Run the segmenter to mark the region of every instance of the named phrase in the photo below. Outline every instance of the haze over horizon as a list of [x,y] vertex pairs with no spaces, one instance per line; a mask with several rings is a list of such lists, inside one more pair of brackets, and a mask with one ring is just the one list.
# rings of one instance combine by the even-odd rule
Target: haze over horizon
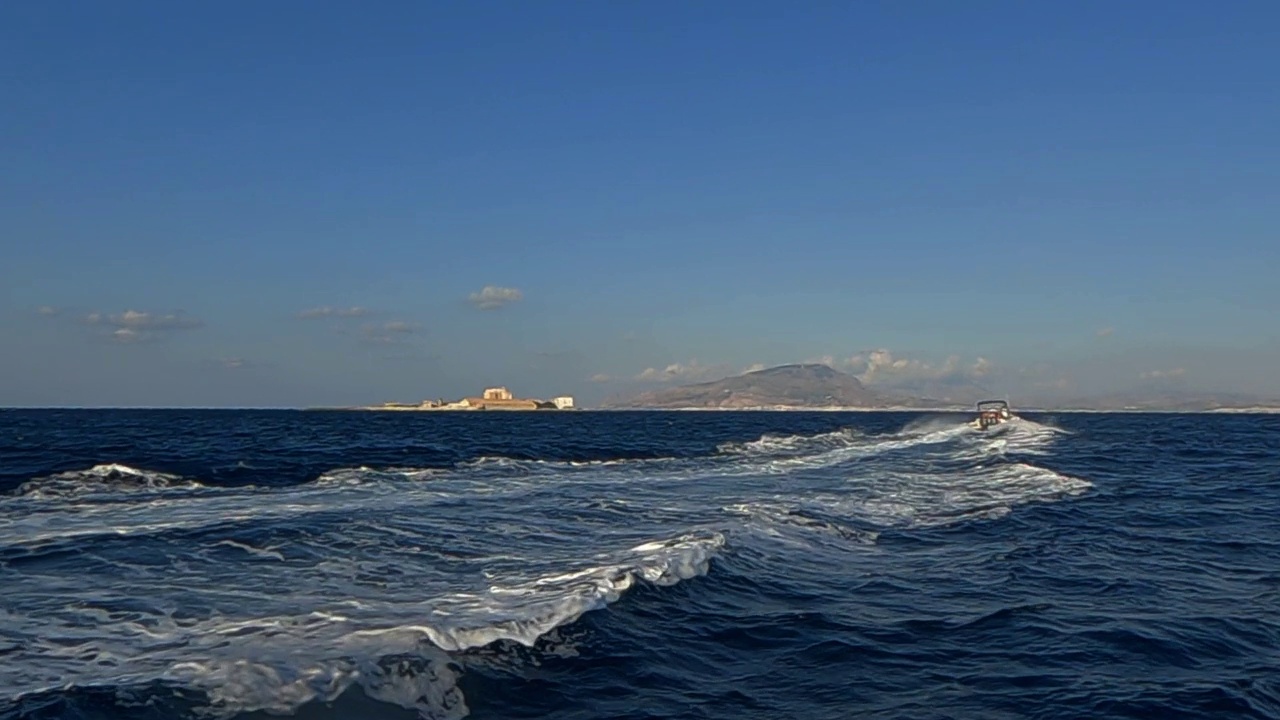
[[974,381],[1000,394],[1071,398],[1118,392],[1218,391],[1280,397],[1280,295],[1276,208],[1280,206],[1279,6],[1273,3],[906,4],[410,4],[363,6],[342,3],[177,5],[150,1],[107,5],[11,4],[1,8],[0,210],[5,240],[0,317],[11,338],[0,351],[0,405],[303,406],[462,397],[499,383],[528,398],[572,394],[588,406],[609,395],[814,360],[893,387]]

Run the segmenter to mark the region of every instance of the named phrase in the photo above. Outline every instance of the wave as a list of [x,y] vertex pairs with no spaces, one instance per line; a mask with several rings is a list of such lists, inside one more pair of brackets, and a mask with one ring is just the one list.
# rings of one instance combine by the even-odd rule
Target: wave
[[[225,614],[219,610],[194,619],[174,610],[182,593],[198,589],[170,587],[170,603],[132,599],[137,587],[118,585],[55,613],[16,613],[5,616],[6,631],[22,641],[6,651],[6,666],[0,670],[0,689],[18,699],[65,686],[127,686],[155,681],[176,683],[208,694],[207,713],[222,717],[253,711],[289,713],[314,700],[331,701],[355,683],[373,697],[421,711],[427,717],[463,717],[465,712],[450,654],[510,640],[528,647],[554,629],[614,602],[639,581],[663,587],[705,574],[726,538],[714,532],[689,534],[641,543],[564,572],[494,585],[481,592],[451,593],[428,599],[415,598],[403,588],[390,599],[368,594],[361,598],[329,596],[305,614]],[[244,590],[238,597],[242,604],[284,607],[305,604],[319,586],[311,583],[298,598]],[[32,594],[47,594],[51,588],[28,587],[12,598],[19,607],[42,604]],[[282,559],[280,553],[244,548],[265,559]],[[359,561],[348,566],[358,572]]]
[[140,469],[117,463],[98,464],[86,470],[63,472],[40,478],[33,479],[19,486],[13,493],[36,499],[60,499],[128,492],[155,492],[169,490],[189,490],[205,487],[197,481],[172,474]]

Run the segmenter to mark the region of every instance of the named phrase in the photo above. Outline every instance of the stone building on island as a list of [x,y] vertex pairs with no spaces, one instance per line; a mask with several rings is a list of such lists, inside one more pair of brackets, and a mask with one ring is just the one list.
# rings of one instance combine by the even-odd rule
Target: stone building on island
[[542,407],[541,401],[529,399],[518,399],[505,387],[489,387],[484,390],[481,397],[469,397],[461,401],[474,409],[487,410],[536,410]]

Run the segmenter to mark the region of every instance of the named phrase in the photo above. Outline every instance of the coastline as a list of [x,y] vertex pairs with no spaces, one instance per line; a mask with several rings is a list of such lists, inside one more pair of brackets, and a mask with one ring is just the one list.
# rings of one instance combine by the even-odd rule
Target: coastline
[[[760,407],[725,408],[703,407],[672,408],[652,407],[618,408],[585,408],[581,410],[599,412],[852,412],[973,414],[972,408],[948,407],[823,407],[766,406]],[[1280,414],[1280,407],[1257,406],[1244,408],[1180,409],[1157,409],[1135,408],[1114,409],[1022,407],[1016,409],[1015,413],[1125,414]]]
[[[812,407],[778,406],[735,408],[690,407],[686,408],[640,407],[630,408],[597,408],[583,407],[561,408],[493,408],[489,409],[358,406],[213,406],[105,405],[99,406],[77,405],[15,405],[0,407],[0,411],[57,411],[80,410],[160,411],[337,412],[485,412],[489,411],[512,412],[568,412],[581,413],[604,412],[820,412],[873,413],[926,413],[971,414],[973,409],[953,407]],[[1107,414],[1213,414],[1268,415],[1280,414],[1280,406],[1249,406],[1202,409],[1179,409],[1173,408],[1151,409],[1114,409],[1022,407],[1016,409],[1018,413]]]
[[418,407],[378,406],[356,406],[354,407],[311,408],[301,408],[305,410],[320,410],[366,412],[403,412],[407,413],[420,412],[462,412],[466,413],[479,412],[556,412],[577,411],[582,409],[573,407],[567,408],[545,407],[506,407],[502,406],[464,407],[434,407],[430,406]]

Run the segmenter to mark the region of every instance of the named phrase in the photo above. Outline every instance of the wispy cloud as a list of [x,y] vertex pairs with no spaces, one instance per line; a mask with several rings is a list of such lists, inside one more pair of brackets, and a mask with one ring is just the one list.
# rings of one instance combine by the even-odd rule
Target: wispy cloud
[[383,323],[369,324],[364,325],[361,330],[363,336],[367,341],[380,344],[391,344],[401,342],[408,336],[416,333],[419,327],[404,321],[396,320]]
[[864,367],[864,358],[860,355],[856,355],[849,357],[841,357],[828,354],[808,358],[803,362],[810,363],[824,364],[836,369],[849,372],[854,367],[860,368]]
[[115,342],[124,343],[130,343],[139,342],[149,338],[141,332],[132,328],[119,328],[111,332],[110,339]]
[[1180,367],[1167,370],[1157,370],[1143,371],[1138,374],[1141,379],[1170,379],[1182,377],[1186,374],[1186,370]]
[[46,306],[41,306],[36,309],[36,313],[42,316],[50,317],[60,315],[61,310],[52,306],[44,305]]
[[350,318],[363,317],[369,315],[370,311],[366,308],[358,306],[346,308],[336,308],[328,306],[323,306],[301,311],[297,316],[303,319],[326,318]]
[[1097,337],[1102,338],[1109,337],[1114,334],[1114,327],[1105,327],[1100,329],[1096,333]]
[[391,333],[400,333],[404,334],[416,332],[416,326],[404,321],[392,321],[386,323],[381,326],[383,331]]
[[711,365],[702,365],[696,358],[686,363],[672,363],[661,369],[650,367],[640,372],[634,379],[645,382],[693,382],[724,377],[734,373],[732,366],[723,364]]
[[604,383],[609,382],[613,379],[610,375],[603,373],[598,373],[593,375],[589,379],[589,381],[595,383]]
[[969,374],[975,377],[982,377],[988,375],[995,365],[987,358],[979,356],[969,368]]
[[244,358],[243,356],[229,355],[206,357],[201,361],[201,365],[208,371],[213,372],[242,373],[270,368],[275,365],[269,360]]
[[965,362],[959,355],[952,355],[939,362],[896,355],[888,349],[882,348],[860,352],[843,358],[830,355],[813,358],[808,361],[822,363],[854,375],[863,383],[870,384],[919,380],[936,380],[965,378],[976,379],[987,375],[994,369],[994,364],[984,356]]
[[480,292],[471,293],[468,299],[471,304],[482,310],[491,310],[500,308],[511,303],[517,302],[523,299],[523,294],[519,289],[489,285],[484,287]]
[[362,343],[381,346],[407,344],[410,338],[421,330],[418,325],[404,320],[383,320],[374,318],[385,318],[387,313],[360,306],[343,307],[321,306],[298,313],[296,317],[307,320],[320,320],[336,334],[352,338]]
[[105,330],[105,337],[111,341],[124,344],[156,340],[169,336],[178,331],[196,329],[205,326],[202,320],[180,313],[165,314],[132,310],[127,310],[123,313],[115,314],[92,312],[78,319],[81,325]]
[[103,325],[125,329],[158,331],[199,328],[203,326],[203,322],[198,319],[180,314],[159,314],[132,310],[128,310],[120,314],[105,314],[97,312],[88,314],[84,319],[87,324],[94,325]]

